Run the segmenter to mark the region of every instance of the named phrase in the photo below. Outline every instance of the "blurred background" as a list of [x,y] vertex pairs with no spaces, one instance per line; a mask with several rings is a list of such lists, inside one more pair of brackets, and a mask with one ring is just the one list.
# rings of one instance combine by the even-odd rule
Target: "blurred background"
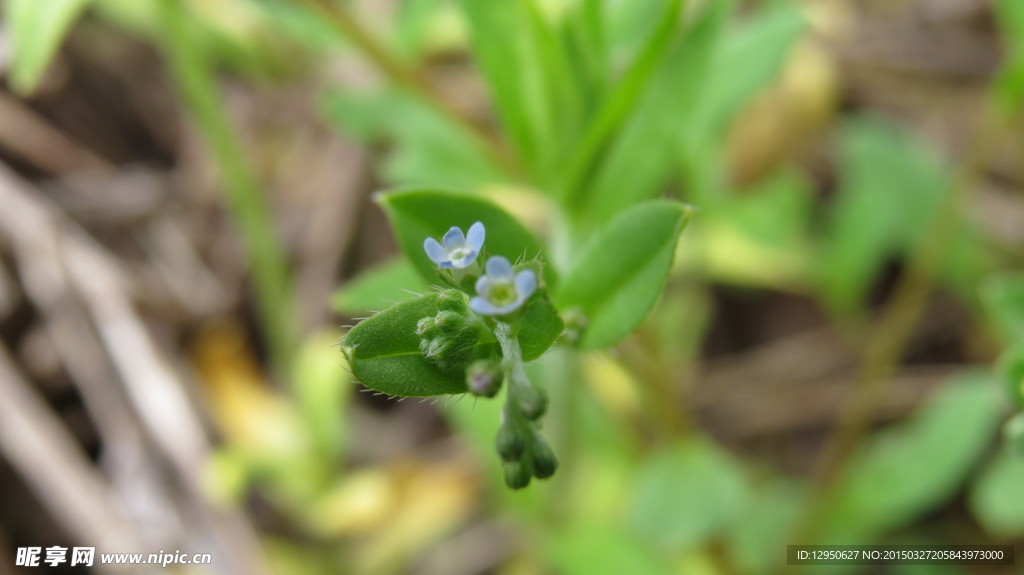
[[[8,0],[2,2],[0,121],[0,575],[28,572],[279,574],[731,574],[784,572],[787,543],[1008,544],[1024,542],[1024,420],[1014,418],[1024,394],[1024,177],[1020,111],[1024,86],[1024,3],[1014,0],[690,0],[665,24],[666,0],[494,0],[491,12],[463,0]],[[451,189],[490,197],[549,239],[564,215],[545,193],[549,176],[564,167],[555,152],[581,147],[588,123],[618,117],[602,160],[610,167],[582,190],[597,224],[624,207],[628,192],[681,198],[698,209],[682,237],[667,291],[641,328],[613,349],[583,354],[573,370],[563,370],[568,349],[555,349],[530,369],[553,395],[547,425],[562,461],[556,477],[515,492],[506,489],[492,445],[500,403],[459,397],[401,401],[359,392],[336,345],[346,326],[424,286],[398,252],[373,192],[404,184]],[[18,547],[96,546],[95,566],[16,567]],[[211,553],[212,565],[101,566],[99,553]],[[1019,567],[909,566],[818,568],[830,572],[1011,573]],[[548,87],[570,79],[578,88],[546,108]],[[512,115],[546,109],[525,137]]]

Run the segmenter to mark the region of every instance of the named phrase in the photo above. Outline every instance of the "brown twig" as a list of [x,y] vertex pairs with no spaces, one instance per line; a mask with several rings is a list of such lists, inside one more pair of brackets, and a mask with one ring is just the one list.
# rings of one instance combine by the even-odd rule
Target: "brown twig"
[[[146,431],[176,472],[190,497],[180,502],[189,516],[201,519],[181,536],[187,539],[195,536],[192,531],[200,530],[219,539],[225,554],[233,557],[232,565],[224,568],[227,572],[262,574],[269,572],[252,528],[241,514],[211,508],[205,500],[199,478],[210,448],[199,418],[185,394],[184,384],[158,351],[153,338],[133,308],[130,292],[115,262],[84,232],[64,217],[55,207],[33,191],[32,186],[0,164],[0,203],[6,208],[0,211],[0,229],[14,245],[20,245],[21,256],[49,259],[25,267],[42,276],[29,280],[31,287],[44,305],[65,305],[63,299],[68,297],[80,300],[122,382],[130,404]],[[22,429],[11,426],[3,435],[15,444],[24,439]],[[49,281],[65,284],[73,293],[53,293]],[[82,387],[83,395],[93,392],[96,388]],[[71,367],[81,367],[77,361]]]
[[[108,484],[89,462],[76,442],[65,429],[60,420],[18,372],[5,346],[0,343],[0,450],[26,480],[55,518],[61,521],[75,539],[98,549],[121,550],[143,549],[123,511],[112,504]],[[110,572],[122,572],[114,566],[97,564],[96,568]]]
[[54,128],[44,119],[16,99],[0,90],[0,145],[38,168],[54,174],[61,174],[90,169],[107,170],[112,167],[110,163],[90,150],[81,146]]

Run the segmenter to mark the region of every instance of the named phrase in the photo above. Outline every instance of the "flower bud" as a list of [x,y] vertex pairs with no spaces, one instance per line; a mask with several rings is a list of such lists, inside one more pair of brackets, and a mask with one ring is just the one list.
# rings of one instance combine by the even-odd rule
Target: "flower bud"
[[434,324],[441,333],[450,334],[454,334],[463,329],[466,323],[466,317],[454,311],[444,310],[439,312],[434,318]]
[[466,371],[468,389],[473,395],[490,398],[494,397],[499,391],[502,385],[504,375],[499,362],[492,359],[483,359],[473,362]]
[[456,290],[450,289],[439,291],[437,298],[437,306],[439,310],[455,312],[461,314],[465,314],[466,310],[466,301],[465,296]]
[[478,318],[451,310],[441,310],[436,315],[420,319],[417,323],[416,333],[420,338],[420,352],[435,362],[442,371],[465,368],[473,356],[474,350],[479,341],[481,333],[481,323]]
[[533,440],[531,453],[534,475],[540,479],[546,479],[552,476],[558,468],[558,460],[547,441],[540,436],[535,434]]
[[512,489],[520,489],[528,486],[531,480],[531,474],[529,465],[522,461],[506,462],[503,464],[504,474],[504,478],[507,486]]
[[429,358],[439,360],[443,358],[448,350],[451,346],[452,340],[450,337],[441,336],[431,339],[423,339],[420,343],[420,349],[423,354]]
[[525,450],[525,439],[522,430],[516,426],[505,423],[500,429],[496,437],[496,449],[503,461],[509,462],[520,461]]
[[435,321],[434,317],[425,317],[418,320],[417,325],[416,332],[418,336],[423,336],[435,330]]
[[519,396],[518,401],[518,407],[527,418],[534,421],[540,418],[545,414],[548,404],[548,396],[544,390],[535,386],[531,385],[528,390],[524,390]]

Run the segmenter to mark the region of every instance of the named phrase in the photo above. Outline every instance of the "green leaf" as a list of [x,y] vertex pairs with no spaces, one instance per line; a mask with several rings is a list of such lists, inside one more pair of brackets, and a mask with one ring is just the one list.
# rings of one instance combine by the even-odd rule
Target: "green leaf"
[[1003,352],[997,364],[997,373],[1003,381],[1003,386],[1006,391],[1006,398],[1019,409],[1024,409],[1024,342],[1014,345]]
[[465,375],[461,370],[442,372],[435,363],[424,356],[419,349],[420,340],[415,331],[419,319],[437,314],[437,294],[429,294],[394,306],[359,323],[344,338],[343,347],[354,375],[367,387],[389,395],[407,397],[422,397],[466,392]]
[[302,343],[293,366],[292,386],[291,391],[302,414],[302,420],[321,460],[336,461],[342,454],[346,434],[347,406],[353,394],[348,375],[338,368],[338,359],[333,345],[337,340],[337,334],[320,333],[310,337]]
[[459,4],[468,22],[473,48],[473,55],[488,85],[504,129],[511,139],[514,147],[527,164],[533,166],[542,158],[541,149],[548,143],[540,133],[544,130],[546,89],[542,72],[543,67],[536,54],[533,34],[525,33],[535,29],[536,22],[531,20],[526,3],[522,0],[510,0],[498,2],[482,2],[478,0],[461,0]]
[[399,3],[394,27],[394,44],[398,53],[404,58],[411,61],[426,56],[425,52],[428,47],[430,28],[435,18],[442,13],[444,6],[440,0],[404,0]]
[[4,14],[6,32],[10,36],[12,57],[11,84],[15,91],[21,94],[27,94],[35,89],[68,31],[75,20],[87,6],[90,0],[7,0]]
[[395,303],[410,299],[413,293],[425,293],[429,288],[405,257],[397,257],[364,272],[335,291],[332,297],[332,307],[337,313],[360,314],[385,309]]
[[[878,273],[890,258],[906,254],[917,245],[951,186],[951,175],[946,165],[924,144],[901,133],[892,126],[880,121],[863,119],[846,126],[841,143],[841,177],[833,209],[829,232],[821,258],[830,264],[824,267],[820,285],[825,301],[836,315],[850,317],[861,309]],[[942,264],[943,279],[971,299],[975,297],[976,283],[988,269],[988,250],[966,224],[961,224]]]
[[379,93],[362,93],[344,90],[332,90],[324,98],[321,105],[325,117],[339,132],[363,141],[386,141],[394,144],[381,169],[383,178],[388,182],[397,182],[427,184],[434,186],[473,187],[483,183],[503,180],[500,169],[493,163],[479,144],[464,128],[417,99],[397,91],[387,91]]
[[674,448],[650,458],[640,470],[636,480],[629,515],[629,523],[650,541],[671,549],[684,549],[697,545],[743,516],[748,494],[748,489],[742,468],[712,442],[698,441]]
[[1010,418],[1003,427],[1003,434],[1005,442],[1009,448],[1017,457],[1024,458],[1024,410]]
[[666,575],[675,572],[663,557],[659,556],[647,541],[631,536],[619,526],[589,522],[579,524],[555,534],[553,538],[547,538],[547,552],[558,573],[569,575],[633,574]]
[[706,121],[712,133],[718,134],[725,129],[744,105],[775,77],[796,41],[805,28],[803,9],[798,3],[782,2],[762,9],[727,35],[726,41],[715,61],[715,70],[730,70],[730,74],[711,74],[705,101]]
[[979,374],[958,377],[938,391],[904,427],[881,433],[855,457],[841,481],[826,529],[827,537],[822,543],[845,543],[880,534],[911,521],[952,497],[993,439],[1001,417],[1001,407],[990,377]]
[[555,293],[553,301],[562,312],[578,309],[587,317],[587,325],[578,344],[583,348],[598,348],[612,345],[624,337],[639,324],[655,304],[666,281],[672,262],[678,238],[690,215],[692,208],[676,202],[655,200],[634,207],[612,220],[581,254]]
[[773,176],[762,179],[758,184],[733,195],[723,196],[708,205],[702,205],[700,239],[705,272],[710,277],[722,282],[787,290],[803,288],[811,258],[811,245],[810,223],[814,200],[812,187],[803,174],[790,170],[783,170]]
[[751,492],[741,521],[736,521],[730,536],[730,550],[739,572],[752,574],[769,573],[777,564],[780,549],[783,549],[799,517],[803,495],[803,490],[800,485],[783,480],[772,480],[766,485],[761,485]]
[[803,10],[799,3],[781,1],[758,9],[741,23],[730,28],[716,44],[710,70],[730,70],[729,74],[711,73],[702,83],[700,97],[690,112],[684,129],[680,130],[677,144],[683,165],[684,187],[688,192],[688,197],[704,205],[714,199],[721,187],[720,180],[724,179],[723,152],[725,136],[739,112],[775,77],[805,26]]
[[1003,38],[1005,57],[994,83],[994,92],[995,100],[1005,114],[1018,115],[1024,100],[1024,3],[1014,0],[998,0],[993,3],[994,10]]
[[[402,189],[381,194],[378,201],[388,215],[400,247],[426,282],[437,282],[437,266],[425,255],[422,242],[428,237],[441,238],[450,227],[457,226],[465,231],[476,221],[482,222],[486,230],[485,250],[493,255],[501,255],[514,262],[520,259],[532,259],[544,253],[538,240],[513,217],[491,202],[482,198],[451,192],[427,189]],[[555,279],[551,266],[544,266],[544,277],[550,284]]]
[[592,172],[608,144],[619,131],[649,83],[650,77],[664,57],[677,29],[682,6],[681,0],[668,0],[668,4],[660,16],[657,26],[648,38],[642,50],[613,90],[607,95],[572,155],[565,164],[564,175],[557,188],[566,205],[571,205],[582,191],[588,174]]
[[634,203],[656,196],[678,160],[679,134],[693,123],[698,101],[705,94],[709,64],[732,6],[732,1],[720,1],[706,4],[686,31],[676,40],[619,136],[610,144],[608,152],[597,167],[597,172],[587,191],[587,200],[599,220],[605,220]]
[[987,467],[971,490],[969,500],[970,506],[975,516],[987,531],[999,537],[1014,538],[1024,535],[1024,497],[1021,497],[1021,488],[1024,484],[1024,457],[1016,456],[1008,451],[1004,451]]
[[1005,273],[986,279],[981,289],[981,296],[991,320],[1003,338],[1008,341],[1024,343],[1024,273]]
[[564,328],[563,323],[554,308],[546,298],[537,298],[528,304],[523,310],[520,320],[521,324],[517,338],[519,340],[524,361],[530,361],[539,357],[550,348],[561,334]]

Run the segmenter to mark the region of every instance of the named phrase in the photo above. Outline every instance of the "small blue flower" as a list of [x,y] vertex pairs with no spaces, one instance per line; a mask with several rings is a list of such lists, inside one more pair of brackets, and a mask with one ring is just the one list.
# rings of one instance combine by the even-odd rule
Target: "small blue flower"
[[511,264],[506,258],[499,256],[489,258],[485,265],[486,275],[480,277],[475,286],[478,296],[472,298],[470,306],[473,311],[482,315],[506,315],[520,308],[527,299],[535,292],[537,285],[536,274],[531,270],[525,270],[515,273]]
[[464,269],[475,262],[485,241],[485,228],[481,222],[476,222],[468,229],[468,238],[459,227],[451,227],[442,239],[443,245],[430,236],[424,242],[424,249],[430,259],[444,269]]

